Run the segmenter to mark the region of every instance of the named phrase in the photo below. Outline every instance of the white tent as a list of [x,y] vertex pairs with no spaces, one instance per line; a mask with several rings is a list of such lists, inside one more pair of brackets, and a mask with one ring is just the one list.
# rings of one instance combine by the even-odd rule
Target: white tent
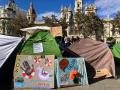
[[26,38],[26,40],[34,33],[40,31],[46,31],[50,32],[51,28],[52,27],[44,26],[36,26],[32,27],[24,28],[20,29],[21,31],[26,32],[25,40]]
[[27,32],[32,33],[38,30],[41,31],[41,30],[50,31],[51,29],[51,27],[45,26],[35,26],[33,27],[23,28],[19,30]]
[[15,49],[21,41],[23,39],[19,37],[14,37],[10,36],[0,35],[0,68],[1,68],[3,64],[4,64],[11,54]]

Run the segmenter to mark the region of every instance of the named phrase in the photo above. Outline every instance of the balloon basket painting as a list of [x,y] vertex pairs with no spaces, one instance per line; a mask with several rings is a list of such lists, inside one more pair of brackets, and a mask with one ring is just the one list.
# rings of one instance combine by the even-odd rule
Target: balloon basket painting
[[54,55],[46,55],[43,57],[42,57],[39,55],[18,55],[16,59],[16,61],[14,71],[14,87],[17,88],[54,88]]
[[57,72],[56,76],[57,74],[57,79],[58,87],[75,86],[76,85],[88,85],[88,80],[86,70],[84,59],[85,58],[59,58],[57,62]]

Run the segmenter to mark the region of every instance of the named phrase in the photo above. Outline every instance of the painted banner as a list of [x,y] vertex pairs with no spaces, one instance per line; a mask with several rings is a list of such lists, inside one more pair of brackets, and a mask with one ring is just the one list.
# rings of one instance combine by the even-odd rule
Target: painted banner
[[57,62],[57,75],[56,75],[57,77],[57,81],[58,87],[66,86],[81,85],[88,85],[88,81],[86,69],[85,65],[84,58],[59,58],[59,60]]
[[16,59],[16,61],[14,71],[14,87],[17,88],[54,88],[54,56],[52,55],[45,55],[45,57],[43,58],[39,55],[18,55]]

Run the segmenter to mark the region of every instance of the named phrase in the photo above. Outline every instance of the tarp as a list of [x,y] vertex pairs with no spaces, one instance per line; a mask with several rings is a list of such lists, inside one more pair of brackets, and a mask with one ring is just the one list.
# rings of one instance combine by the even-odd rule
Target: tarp
[[15,62],[16,56],[18,52],[19,48],[20,47],[22,38],[9,36],[1,35],[0,36],[0,90],[12,90],[13,88],[13,71]]
[[23,55],[50,55],[61,56],[61,53],[59,48],[55,40],[52,35],[48,32],[42,31],[38,32],[37,32],[32,35],[24,44],[21,49],[21,50],[20,54]]
[[[105,43],[97,41],[95,41],[91,39],[87,38],[88,39],[81,39],[81,40],[76,42],[69,47],[68,48],[64,53],[64,56],[79,56],[84,57],[86,62],[95,70],[95,75],[92,76],[94,77],[98,77],[104,75],[106,75],[106,77],[110,77],[113,76],[114,78],[115,74],[115,68],[114,59],[110,49],[108,47]],[[87,68],[87,71],[90,71],[92,75],[94,73],[92,72],[91,72],[90,68]]]
[[115,57],[115,61],[120,61],[120,43],[118,43],[114,45],[112,49],[113,56]]
[[2,66],[9,57],[11,54],[21,41],[22,39],[23,38],[9,36],[1,35],[0,36],[0,69]]

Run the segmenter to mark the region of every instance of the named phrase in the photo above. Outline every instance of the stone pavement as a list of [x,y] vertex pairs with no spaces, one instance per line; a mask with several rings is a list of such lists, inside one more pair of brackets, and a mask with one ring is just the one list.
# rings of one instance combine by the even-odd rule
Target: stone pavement
[[17,90],[120,90],[120,79],[114,80],[116,79],[105,79],[100,81],[99,81],[91,84],[87,86],[79,86],[71,87],[56,89],[14,89]]
[[[117,64],[115,66],[116,66],[116,75],[118,77],[118,79],[115,79],[113,78],[113,79],[103,79],[103,80],[98,81],[91,84],[87,86],[68,87],[68,88],[62,88],[62,89],[60,89],[60,90],[120,90],[120,63]],[[59,89],[58,89],[59,90]]]
[[116,64],[116,77],[117,75],[118,79],[113,79],[115,78],[109,79],[103,79],[96,82],[90,81],[92,82],[93,82],[93,83],[87,86],[79,86],[69,87],[57,89],[13,89],[16,90],[120,90],[120,62],[117,66]]
[[82,86],[72,87],[61,89],[59,90],[120,90],[120,79],[117,80],[113,79],[104,79],[106,80],[102,80],[94,83],[87,86]]

